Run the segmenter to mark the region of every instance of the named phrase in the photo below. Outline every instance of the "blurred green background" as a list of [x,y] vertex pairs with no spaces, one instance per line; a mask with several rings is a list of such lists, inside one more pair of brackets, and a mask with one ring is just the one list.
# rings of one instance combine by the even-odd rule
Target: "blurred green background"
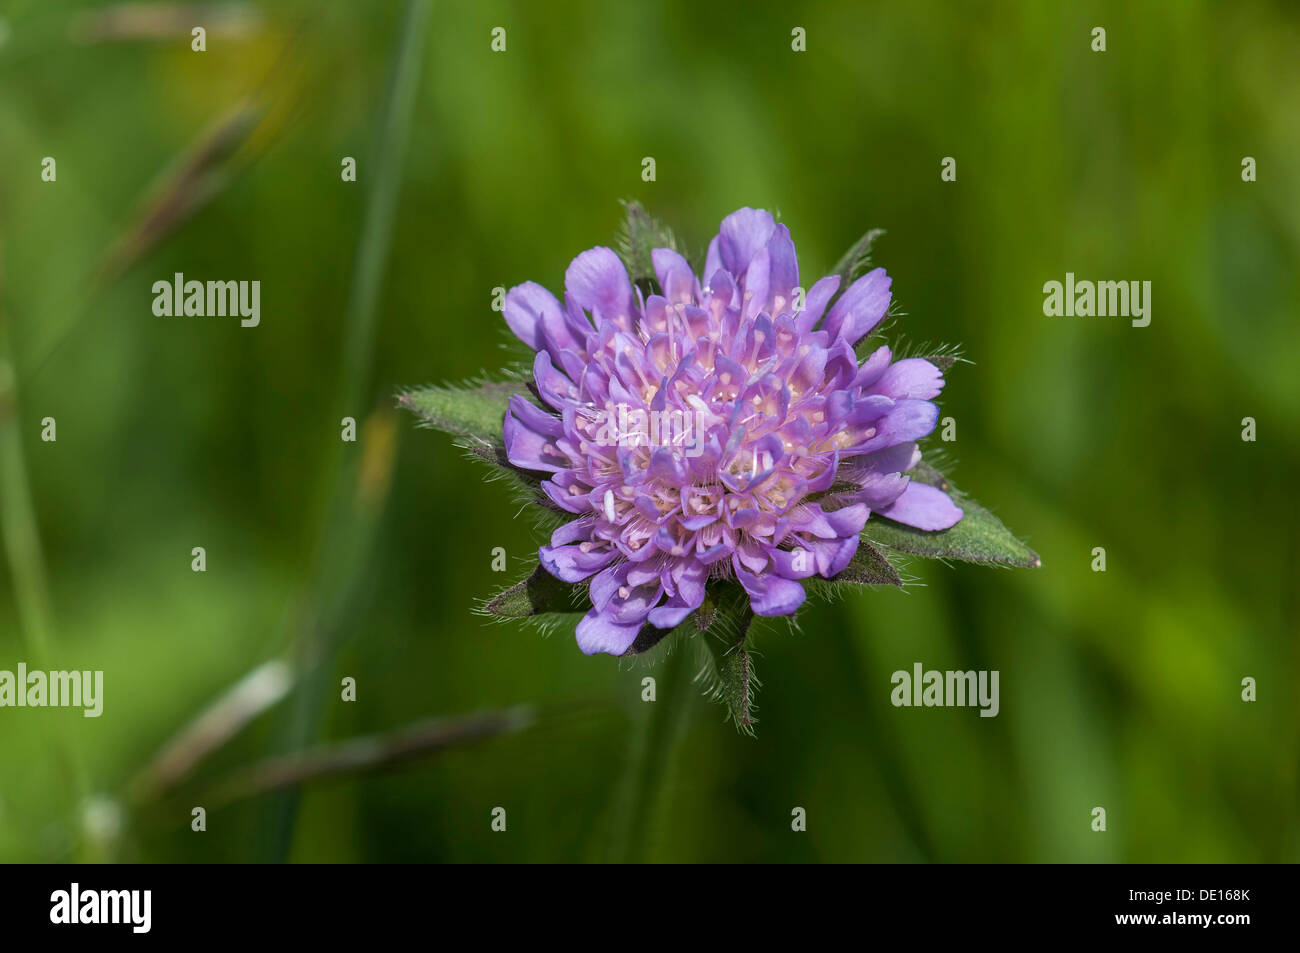
[[[48,667],[105,671],[105,713],[0,708],[0,860],[208,861],[1291,861],[1300,860],[1297,614],[1300,459],[1300,177],[1300,7],[1289,3],[632,3],[435,2],[425,21],[396,3],[300,2],[174,7],[12,0],[0,5],[0,239],[3,243],[5,581],[0,588],[0,670],[41,653]],[[471,606],[521,574],[541,539],[502,486],[392,403],[398,388],[492,372],[513,356],[491,290],[534,278],[555,290],[576,252],[614,239],[621,197],[636,197],[700,251],[724,215],[743,204],[779,210],[795,237],[806,286],[869,226],[888,229],[874,255],[891,272],[907,340],[960,343],[974,363],[951,371],[941,410],[958,422],[951,475],[1041,553],[1036,573],[913,562],[923,587],[860,593],[758,631],[759,735],[746,739],[655,654],[634,663],[581,655],[568,632],[487,623]],[[300,795],[219,796],[229,777],[277,753],[526,705],[527,727],[440,750],[396,770],[312,781]],[[166,743],[249,671],[275,658],[308,659],[295,689],[159,794],[139,778]],[[1002,711],[892,708],[890,674],[920,661],[928,668],[1000,670]],[[261,323],[153,316],[151,284],[178,271],[195,278],[261,280]],[[1152,322],[1043,316],[1042,284],[1076,277],[1152,281]],[[655,722],[639,694],[647,673],[681,705]],[[23,540],[24,512],[39,528],[48,595]],[[344,414],[362,422],[357,444],[339,440]],[[190,50],[190,26],[207,23],[207,52]],[[341,157],[358,159],[358,182],[340,181]],[[957,158],[957,182],[940,181],[941,157]],[[192,806],[207,805],[207,831],[191,831]],[[1256,157],[1258,182],[1241,181],[1242,157]],[[207,572],[191,572],[192,547],[206,547]],[[496,546],[512,557],[508,573],[491,571]],[[1107,52],[1091,51],[1092,27],[1107,29]],[[1258,680],[1258,701],[1241,701],[1242,678]],[[507,832],[489,829],[495,806],[507,808]],[[807,30],[807,52],[791,52],[792,28]],[[42,157],[57,159],[57,181],[41,181]],[[641,181],[642,157],[657,159],[657,181]],[[57,442],[39,438],[45,416],[57,418]],[[791,831],[793,807],[807,809],[807,832]],[[1242,442],[1242,418],[1256,418],[1258,441]],[[1091,571],[1094,546],[1107,549],[1107,572]],[[1107,809],[1106,833],[1090,830],[1095,806]],[[342,678],[356,679],[357,701],[340,700]]]

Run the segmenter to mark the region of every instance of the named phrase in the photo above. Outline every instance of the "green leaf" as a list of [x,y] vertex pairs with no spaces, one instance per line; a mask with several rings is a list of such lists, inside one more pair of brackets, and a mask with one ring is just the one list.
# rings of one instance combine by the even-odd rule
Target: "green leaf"
[[650,216],[638,202],[624,199],[625,218],[616,245],[616,250],[628,271],[631,280],[642,288],[643,293],[659,293],[657,278],[653,265],[651,253],[654,249],[663,248],[679,250],[676,238],[669,228]]
[[845,582],[863,585],[880,585],[903,586],[903,581],[884,553],[869,543],[862,541],[855,555],[848,565],[829,582]]
[[864,235],[848,249],[832,269],[831,274],[838,274],[842,279],[837,293],[842,294],[855,279],[868,271],[871,266],[870,254],[875,241],[886,233],[883,229],[873,229]]
[[1037,569],[1041,564],[1039,556],[1012,534],[997,517],[951,485],[942,474],[922,462],[910,474],[912,478],[946,491],[964,512],[963,518],[953,527],[945,531],[929,532],[910,527],[873,515],[862,531],[862,539],[888,550],[916,556]]
[[848,565],[834,579],[825,579],[819,576],[813,576],[801,581],[810,596],[835,597],[860,586],[876,586],[883,585],[901,587],[905,584],[898,571],[890,562],[886,554],[863,538],[855,555]]
[[482,382],[467,386],[434,386],[410,390],[398,396],[399,405],[415,413],[426,426],[454,434],[459,438],[455,442],[476,459],[489,465],[493,470],[488,479],[505,479],[516,499],[537,519],[539,528],[552,529],[560,522],[566,522],[573,517],[555,504],[539,487],[545,474],[515,466],[508,459],[504,442],[503,425],[509,398],[516,393],[532,401],[526,381],[512,380]]
[[528,578],[500,592],[483,606],[483,613],[503,618],[526,618],[549,613],[570,613],[582,611],[587,607],[582,604],[588,599],[587,586],[580,584],[567,583],[554,577],[538,564]]
[[490,381],[467,387],[433,386],[406,391],[399,396],[398,404],[413,412],[428,426],[446,432],[470,438],[495,446],[504,447],[503,424],[509,398],[516,394],[528,396],[528,385],[522,381]]

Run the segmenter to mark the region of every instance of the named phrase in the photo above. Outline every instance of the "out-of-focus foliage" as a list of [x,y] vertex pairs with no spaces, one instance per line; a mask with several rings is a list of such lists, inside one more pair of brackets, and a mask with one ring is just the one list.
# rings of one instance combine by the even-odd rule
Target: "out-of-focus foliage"
[[[476,730],[391,774],[329,775],[304,786],[288,856],[298,860],[578,860],[1297,861],[1297,821],[1300,319],[1300,13],[1287,3],[1069,4],[750,4],[745,13],[693,3],[434,3],[362,404],[339,411],[352,379],[346,316],[403,6],[394,2],[227,3],[197,54],[187,26],[101,19],[112,4],[14,0],[0,5],[0,309],[13,359],[21,439],[54,607],[49,666],[105,671],[104,713],[0,708],[0,859],[247,860],[265,857],[266,794],[213,803],[204,835],[190,832],[190,807],[275,752],[294,689],[197,764],[175,798],[141,799],[135,784],[162,747],[253,669],[292,650],[301,625],[324,625],[338,637],[312,747],[344,753],[410,725],[527,705],[532,716],[498,735]],[[963,345],[941,404],[957,425],[942,471],[1026,539],[1044,565],[1032,573],[915,559],[904,568],[921,586],[863,588],[750,634],[763,680],[758,738],[741,737],[692,686],[660,685],[657,703],[641,701],[647,674],[681,682],[692,668],[661,661],[669,643],[631,662],[582,656],[569,637],[474,614],[476,602],[521,579],[540,539],[535,522],[450,439],[389,416],[400,387],[471,380],[516,358],[493,289],[535,279],[556,291],[575,252],[612,239],[629,195],[645,205],[694,253],[737,206],[779,209],[814,279],[868,228],[883,227],[870,256],[891,273],[900,315],[887,337]],[[1043,316],[1043,284],[1069,272],[1082,279],[1152,281],[1152,322]],[[891,673],[925,668],[1000,671],[1000,713],[891,706]],[[179,271],[188,278],[261,281],[261,320],[155,317],[151,284]],[[356,494],[379,514],[368,542],[326,532],[344,412],[358,420]],[[257,110],[147,243],[130,240],[186,157],[242,108]],[[0,590],[0,670],[27,658],[8,560]],[[346,591],[322,601],[311,568],[350,580]],[[669,725],[648,716],[668,702],[683,714]],[[508,834],[490,831],[495,806],[508,809]],[[1257,159],[1258,182],[1241,181],[1242,157]],[[191,572],[192,547],[206,547],[207,572]],[[1107,28],[1107,52],[1091,51],[1092,27]],[[343,157],[357,158],[358,182],[341,181]],[[942,157],[957,159],[957,181],[940,181]],[[808,831],[791,832],[792,808],[807,809]],[[807,30],[807,53],[791,52],[792,28]],[[57,418],[57,442],[39,439],[45,416]],[[57,182],[41,181],[43,157],[57,159]],[[341,679],[356,679],[356,702],[340,700]],[[1258,701],[1241,701],[1245,677],[1258,680]],[[1107,809],[1107,832],[1090,830],[1096,806]],[[1106,548],[1107,572],[1092,572],[1094,547]],[[1256,419],[1258,440],[1241,441],[1244,417]],[[508,49],[492,52],[491,29],[502,26]]]

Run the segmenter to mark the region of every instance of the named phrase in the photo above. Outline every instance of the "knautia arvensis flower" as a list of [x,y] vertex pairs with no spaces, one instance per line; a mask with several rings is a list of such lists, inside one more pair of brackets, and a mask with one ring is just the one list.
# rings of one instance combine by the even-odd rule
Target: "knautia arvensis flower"
[[580,253],[566,271],[563,303],[539,284],[528,282],[510,290],[503,311],[510,330],[537,352],[532,373],[543,407],[521,395],[511,398],[504,423],[505,448],[511,465],[547,474],[540,489],[571,517],[538,553],[545,569],[567,583],[589,580],[591,607],[575,631],[583,652],[623,655],[646,625],[670,630],[701,605],[709,579],[735,579],[758,616],[792,615],[806,599],[801,578],[837,576],[855,555],[864,524],[874,513],[925,531],[947,530],[963,515],[944,491],[908,478],[921,457],[917,442],[935,428],[943,377],[938,367],[921,358],[896,360],[884,345],[859,362],[854,346],[884,318],[890,302],[890,277],[879,267],[856,279],[837,299],[841,277],[822,277],[803,294],[791,233],[767,212],[744,207],[723,219],[698,278],[682,255],[664,247],[651,252],[660,294],[644,295],[634,287],[618,254],[602,246]]
[[754,617],[793,615],[812,587],[902,586],[895,558],[931,558],[1033,568],[1039,559],[988,511],[957,491],[921,454],[918,443],[936,427],[943,374],[959,359],[947,349],[899,359],[877,335],[891,302],[890,277],[865,263],[875,231],[858,242],[829,275],[803,288],[790,232],[765,211],[744,208],[724,218],[698,273],[678,251],[671,233],[632,203],[617,251],[600,246],[578,254],[566,271],[562,300],[534,281],[510,289],[501,306],[509,329],[533,351],[530,371],[469,386],[419,388],[400,397],[428,425],[454,433],[475,457],[510,474],[529,503],[557,525],[527,578],[492,597],[481,610],[494,617],[557,620],[581,612],[575,635],[583,652],[622,655],[647,652],[673,630],[707,651],[702,675],[709,694],[725,702],[740,728],[751,731],[755,682],[748,647]]

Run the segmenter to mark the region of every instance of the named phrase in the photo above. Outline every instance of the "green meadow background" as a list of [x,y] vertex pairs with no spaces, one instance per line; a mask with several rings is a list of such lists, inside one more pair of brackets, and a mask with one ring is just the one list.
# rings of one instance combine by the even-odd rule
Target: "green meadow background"
[[[175,6],[9,0],[0,4],[0,496],[5,545],[0,600],[0,665],[104,670],[105,713],[0,708],[0,859],[8,861],[516,861],[1293,862],[1300,859],[1297,612],[1300,464],[1300,57],[1300,7],[1285,2],[901,3],[301,2]],[[950,475],[1041,553],[1037,572],[913,562],[906,591],[864,591],[758,630],[759,735],[747,739],[689,685],[693,660],[585,658],[563,624],[550,634],[473,615],[474,602],[522,576],[542,539],[500,483],[394,405],[399,388],[490,373],[514,356],[491,290],[534,278],[556,290],[577,251],[612,242],[623,198],[637,198],[700,252],[724,215],[743,204],[780,210],[809,285],[868,227],[887,229],[873,256],[892,273],[902,339],[964,346],[941,400],[957,424]],[[153,315],[151,285],[179,271],[192,278],[261,281],[261,324]],[[1000,671],[1001,710],[892,708],[890,674],[914,665]],[[1152,322],[1043,316],[1043,283],[1076,278],[1152,281]],[[239,680],[269,663],[260,682],[192,728]],[[190,50],[190,26],[207,24],[206,53]],[[659,676],[659,701],[640,701],[644,676]],[[341,417],[359,421],[358,442],[340,441]],[[357,158],[358,182],[341,181],[342,157]],[[957,159],[957,181],[940,181],[942,157]],[[1256,158],[1258,181],[1242,182],[1242,157]],[[41,441],[42,418],[57,419],[57,441]],[[509,553],[509,571],[492,571],[493,547]],[[807,52],[791,51],[792,28],[806,29]],[[206,548],[206,573],[191,571],[193,547]],[[41,181],[43,157],[56,158],[57,181]],[[1094,26],[1107,29],[1106,52],[1091,51]],[[807,832],[791,831],[793,808],[807,810]],[[656,158],[657,181],[641,181],[644,156]],[[191,830],[193,807],[206,807],[206,832]],[[493,808],[506,808],[507,831],[491,831]],[[286,698],[264,688],[285,672]]]

